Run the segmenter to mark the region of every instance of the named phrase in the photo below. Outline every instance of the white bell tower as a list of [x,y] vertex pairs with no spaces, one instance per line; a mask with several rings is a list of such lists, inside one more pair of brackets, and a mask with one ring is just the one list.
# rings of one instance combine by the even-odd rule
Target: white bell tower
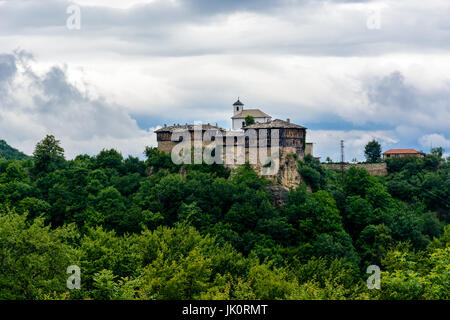
[[242,112],[244,108],[244,105],[241,101],[240,103],[239,97],[238,99],[233,105],[233,115],[236,115]]

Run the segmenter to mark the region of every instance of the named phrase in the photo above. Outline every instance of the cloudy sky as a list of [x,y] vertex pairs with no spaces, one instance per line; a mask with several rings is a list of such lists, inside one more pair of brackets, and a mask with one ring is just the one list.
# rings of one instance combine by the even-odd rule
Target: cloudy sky
[[[364,144],[373,138],[381,142],[384,150],[391,148],[414,148],[428,152],[431,146],[441,146],[450,151],[450,4],[447,0],[386,0],[382,1],[334,0],[126,0],[0,0],[0,138],[30,155],[39,140],[49,133],[60,139],[69,159],[79,153],[97,154],[102,148],[116,148],[124,154],[141,155],[146,145],[156,145],[153,129],[161,125],[199,121],[215,123],[230,129],[233,103],[239,95],[247,108],[260,108],[274,118],[286,119],[309,128],[307,140],[315,143],[315,155],[339,160],[339,140],[345,140],[345,160],[363,159]],[[76,11],[80,11],[79,30],[77,24]]]

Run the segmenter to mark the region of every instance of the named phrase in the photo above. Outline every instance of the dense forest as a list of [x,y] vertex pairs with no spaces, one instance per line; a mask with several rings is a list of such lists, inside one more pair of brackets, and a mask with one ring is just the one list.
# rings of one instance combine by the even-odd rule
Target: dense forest
[[[341,178],[340,173],[324,169],[317,160],[309,156],[297,163],[304,182],[295,190],[290,190],[283,204],[276,203],[268,188],[269,183],[244,164],[231,172],[221,165],[174,165],[169,156],[152,147],[145,150],[145,161],[132,157],[125,158],[115,150],[103,150],[97,156],[81,155],[67,161],[59,142],[51,135],[37,144],[33,156],[13,160],[9,157],[0,158],[0,299],[450,299],[450,234],[449,219],[450,159],[444,159],[439,151],[421,158],[388,159],[388,177],[372,177],[363,169],[350,168]],[[81,289],[67,290],[67,268],[72,264],[81,268]],[[378,265],[381,269],[381,289],[367,289],[368,265]]]

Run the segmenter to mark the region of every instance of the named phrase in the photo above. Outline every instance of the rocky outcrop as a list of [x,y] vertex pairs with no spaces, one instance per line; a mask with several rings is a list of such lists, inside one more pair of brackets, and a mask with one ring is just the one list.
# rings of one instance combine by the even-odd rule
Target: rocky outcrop
[[267,192],[271,194],[273,202],[274,205],[279,207],[280,206],[281,206],[286,202],[288,194],[288,190],[279,184],[277,183],[273,183],[267,186]]
[[297,156],[289,152],[290,150],[282,150],[281,151],[278,170],[274,170],[274,175],[264,175],[265,168],[259,164],[250,166],[261,176],[263,176],[267,179],[270,180],[275,184],[279,185],[286,190],[293,188],[294,189],[300,185],[301,181],[301,177],[298,170],[298,165]]
[[300,174],[298,170],[298,163],[297,158],[292,154],[283,153],[285,154],[281,154],[280,161],[280,165],[276,179],[281,186],[287,190],[291,188],[295,189],[299,186],[301,182],[301,178]]

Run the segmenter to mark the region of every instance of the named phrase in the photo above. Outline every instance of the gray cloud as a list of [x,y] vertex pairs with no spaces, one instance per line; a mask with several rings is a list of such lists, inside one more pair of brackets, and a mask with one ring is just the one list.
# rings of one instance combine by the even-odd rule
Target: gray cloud
[[[82,29],[76,33],[70,33],[65,27],[67,16],[66,11],[69,1],[43,0],[41,1],[6,1],[0,8],[0,34],[25,34],[36,37],[49,36],[67,37],[66,41],[81,39],[97,39],[104,42],[106,38],[118,40],[107,49],[121,54],[162,55],[176,56],[185,55],[223,54],[231,52],[250,53],[265,53],[348,56],[359,55],[375,55],[386,52],[403,51],[406,47],[421,51],[447,49],[450,43],[450,31],[447,20],[448,14],[441,0],[431,0],[429,7],[414,8],[415,1],[407,2],[386,1],[387,7],[380,10],[381,30],[369,30],[366,26],[372,1],[339,1],[285,0],[281,1],[261,0],[182,0],[174,2],[160,0],[126,9],[118,9],[101,6],[82,6]],[[373,1],[376,5],[385,2]]]
[[375,109],[375,114],[372,114],[372,121],[388,123],[393,126],[406,125],[419,129],[433,130],[437,130],[446,134],[450,134],[450,128],[448,125],[448,119],[450,119],[450,81],[442,88],[429,91],[425,91],[406,83],[405,78],[402,73],[395,71],[388,75],[380,78],[372,78],[366,82],[367,93],[370,103]]
[[62,105],[67,104],[72,102],[76,103],[80,103],[88,100],[87,97],[83,97],[80,91],[71,84],[67,82],[66,74],[64,70],[58,67],[52,67],[45,75],[42,79],[35,80],[35,83],[42,89],[44,94],[48,97],[49,104],[54,105]]
[[295,4],[300,5],[309,2],[308,0],[295,1],[281,0],[230,0],[226,1],[218,0],[184,0],[183,2],[188,6],[194,11],[208,14],[215,13],[219,13],[239,11],[269,11],[273,10],[273,9]]
[[63,145],[68,146],[69,156],[84,152],[95,153],[108,146],[116,148],[130,154],[141,155],[146,145],[154,144],[154,132],[140,129],[123,107],[106,102],[104,98],[92,98],[85,92],[81,91],[67,79],[66,70],[57,66],[52,67],[42,75],[36,74],[28,64],[29,60],[24,55],[14,54],[4,54],[0,56],[0,79],[9,78],[9,84],[3,86],[4,92],[0,97],[0,136],[10,142],[24,147],[30,154],[32,146],[46,134],[52,133],[62,140]]
[[7,54],[0,54],[0,84],[3,82],[9,82],[15,74],[17,71],[17,69],[14,56]]
[[382,78],[382,79],[374,81],[369,86],[368,91],[368,95],[371,102],[378,103],[384,105],[398,106],[405,109],[414,108],[417,106],[416,98],[417,98],[416,90],[410,86],[407,86],[404,82],[404,76],[400,72],[396,71],[389,75]]

